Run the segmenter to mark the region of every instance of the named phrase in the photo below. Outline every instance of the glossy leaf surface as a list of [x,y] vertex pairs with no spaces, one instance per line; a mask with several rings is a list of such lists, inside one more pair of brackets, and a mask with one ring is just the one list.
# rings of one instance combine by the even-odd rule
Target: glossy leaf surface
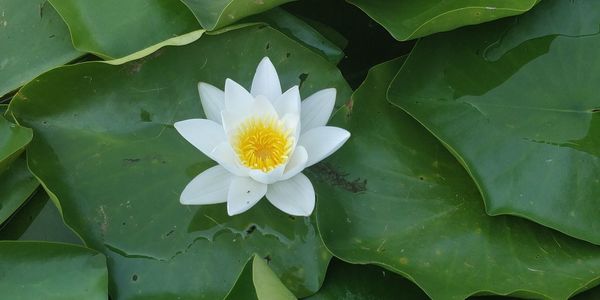
[[385,94],[388,86],[403,60],[396,60],[374,68],[363,85],[353,95],[353,107],[348,117],[342,112],[336,116],[337,124],[345,126],[353,135],[347,144],[326,163],[314,167],[312,176],[319,192],[317,215],[320,231],[327,247],[336,256],[353,263],[375,263],[410,278],[434,299],[462,299],[479,292],[502,294],[519,293],[524,296],[563,299],[590,285],[597,284],[600,277],[600,247],[570,237],[520,218],[509,216],[490,217],[485,212],[481,196],[469,176],[451,154],[419,124],[401,110],[388,103]]
[[[292,218],[282,213],[264,200],[248,212],[229,218],[224,204],[205,206],[184,206],[179,203],[179,195],[189,181],[214,163],[182,138],[172,126],[174,121],[203,117],[196,86],[198,81],[208,82],[222,88],[226,78],[230,78],[249,88],[257,63],[267,54],[278,70],[284,90],[298,84],[304,98],[321,88],[337,87],[339,101],[349,98],[349,89],[337,69],[323,58],[270,27],[251,26],[212,36],[207,34],[191,45],[165,48],[143,59],[115,66],[99,62],[87,63],[61,68],[45,74],[37,81],[25,87],[11,103],[11,110],[21,123],[36,129],[36,136],[28,151],[30,167],[59,201],[66,223],[81,235],[88,245],[108,255],[113,296],[122,299],[141,297],[165,297],[176,294],[184,298],[220,299],[229,291],[248,258],[255,253],[270,259],[270,266],[286,286],[300,297],[316,292],[321,284],[330,256],[322,244],[313,218]],[[74,89],[64,89],[60,86],[66,82]]]
[[245,17],[260,13],[285,3],[293,1],[294,0],[262,0],[258,1],[236,0],[181,0],[194,14],[204,29],[209,30],[214,30],[233,23]]
[[[521,216],[570,235],[600,245],[600,207],[598,203],[600,187],[600,96],[600,61],[595,50],[600,46],[600,35],[570,36],[561,34],[565,32],[585,32],[592,26],[584,24],[595,18],[597,29],[600,21],[597,17],[600,3],[594,1],[596,10],[590,10],[590,1],[563,2],[563,5],[540,6],[540,11],[533,15],[534,20],[543,20],[539,14],[572,16],[569,22],[579,24],[576,31],[567,26],[552,35],[545,34],[544,22],[533,26],[525,14],[517,21],[507,20],[430,37],[419,42],[394,80],[388,94],[391,101],[401,107],[422,123],[450,149],[474,178],[486,203],[487,212],[492,215],[507,214]],[[514,35],[504,38],[505,32],[515,32],[522,23],[520,32],[532,30],[531,36],[543,36],[516,43]],[[592,18],[581,18],[582,9],[589,9]],[[504,49],[504,40],[514,48]]]
[[0,172],[4,171],[13,160],[17,158],[27,144],[31,141],[33,134],[31,130],[14,124],[6,120],[4,117],[0,116]]
[[30,197],[40,184],[38,182],[29,171],[26,164],[26,160],[24,155],[22,155],[8,166],[8,167],[4,172],[0,173],[0,225],[4,222]]
[[71,42],[67,26],[49,3],[45,0],[3,0],[0,6],[0,97],[11,91],[15,90],[38,75],[54,67],[59,66],[75,59],[82,54],[75,50]]
[[425,36],[435,33],[454,29],[463,26],[477,24],[509,16],[517,15],[525,12],[532,8],[540,0],[452,0],[448,1],[430,0],[421,0],[417,1],[403,0],[394,1],[382,0],[347,0],[357,6],[383,26],[398,40],[403,41]]
[[0,241],[0,287],[3,297],[16,300],[37,299],[57,300],[76,299],[104,300],[108,298],[107,289],[107,279],[106,260],[103,255],[93,250],[78,246],[65,244],[42,242],[8,241]]
[[235,285],[224,300],[250,300],[254,299],[259,300],[287,300],[296,299],[295,297],[281,282],[274,272],[270,269],[265,260],[255,255],[254,257],[247,262]]
[[110,59],[122,57],[146,48],[167,39],[199,29],[199,25],[192,14],[180,1],[166,0],[105,0],[101,1],[87,0],[48,0],[56,9],[68,25],[73,43],[77,49],[95,54],[106,59]]
[[399,275],[389,271],[373,265],[357,265],[345,263],[339,260],[333,259],[329,267],[325,281],[321,289],[313,296],[306,298],[308,300],[331,300],[335,299],[342,300],[393,300],[397,299],[410,300],[425,300],[429,299],[426,294],[413,283]]

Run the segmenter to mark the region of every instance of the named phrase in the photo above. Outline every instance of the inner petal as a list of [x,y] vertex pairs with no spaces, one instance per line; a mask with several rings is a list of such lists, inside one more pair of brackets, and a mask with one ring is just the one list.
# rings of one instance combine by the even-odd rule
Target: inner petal
[[294,138],[292,134],[292,130],[288,129],[283,122],[279,120],[274,116],[262,116],[258,117],[251,117],[245,120],[238,126],[233,139],[233,147],[241,163],[245,166],[251,169],[261,170],[264,172],[268,172],[285,163],[289,158],[294,142]]

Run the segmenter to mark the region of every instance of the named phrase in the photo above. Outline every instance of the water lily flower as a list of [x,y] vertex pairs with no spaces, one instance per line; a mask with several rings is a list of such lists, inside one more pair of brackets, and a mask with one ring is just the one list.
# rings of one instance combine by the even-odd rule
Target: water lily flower
[[202,106],[208,119],[192,119],[175,122],[174,127],[185,139],[218,164],[206,170],[193,179],[182,192],[180,202],[187,205],[203,205],[227,202],[227,212],[231,216],[245,212],[265,196],[271,204],[288,214],[298,216],[309,216],[315,208],[315,192],[311,182],[301,171],[326,158],[342,146],[350,136],[349,132],[341,128],[325,126],[333,110],[337,91],[333,88],[321,90],[301,101],[299,87],[295,86],[282,93],[279,77],[270,59],[266,57],[259,63],[249,91],[231,79],[226,79],[224,91],[202,81],[198,85]]

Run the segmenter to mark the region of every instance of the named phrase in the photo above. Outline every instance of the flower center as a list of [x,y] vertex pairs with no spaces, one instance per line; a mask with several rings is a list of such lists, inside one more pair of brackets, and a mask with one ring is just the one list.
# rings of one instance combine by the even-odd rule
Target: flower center
[[290,130],[287,130],[281,121],[274,117],[264,117],[262,118],[250,118],[244,121],[238,128],[235,138],[234,148],[242,164],[251,169],[256,169],[268,172],[287,161],[290,152],[293,144],[293,138],[290,134]]

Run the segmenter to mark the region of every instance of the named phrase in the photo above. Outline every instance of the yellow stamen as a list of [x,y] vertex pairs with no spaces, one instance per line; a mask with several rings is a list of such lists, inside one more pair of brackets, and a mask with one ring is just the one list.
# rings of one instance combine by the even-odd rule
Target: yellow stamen
[[282,122],[273,117],[265,117],[261,118],[250,118],[246,120],[240,125],[234,138],[234,148],[242,164],[249,168],[268,172],[287,161],[289,155],[293,144],[293,138],[290,134],[290,131],[286,129]]

